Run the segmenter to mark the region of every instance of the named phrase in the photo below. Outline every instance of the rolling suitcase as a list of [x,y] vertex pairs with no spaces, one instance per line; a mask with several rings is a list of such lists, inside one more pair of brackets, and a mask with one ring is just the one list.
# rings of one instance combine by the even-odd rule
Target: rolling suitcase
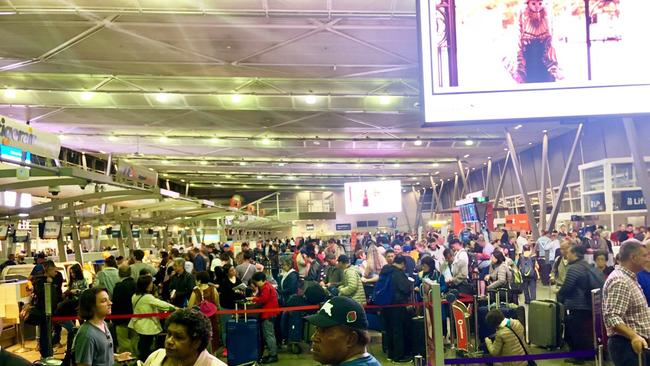
[[488,295],[488,306],[479,306],[478,311],[478,328],[480,342],[484,342],[485,338],[494,335],[496,331],[495,327],[491,327],[487,324],[486,319],[487,313],[498,304],[499,308],[505,317],[519,320],[525,328],[526,326],[526,321],[525,308],[514,304],[502,303],[500,302],[501,294],[505,292],[505,298],[508,299],[507,290],[501,289],[495,292],[496,303],[492,303]]
[[[228,366],[251,365],[257,362],[259,358],[259,348],[260,350],[257,319],[249,319],[245,312],[243,323],[239,318],[239,314],[235,314],[235,318],[228,321],[226,327],[226,340],[228,352]],[[244,303],[244,310],[246,310],[246,303]],[[237,302],[235,310],[238,310]]]
[[426,356],[426,346],[425,325],[423,316],[412,317],[412,331],[411,333],[412,339],[410,343],[412,347],[412,355]]
[[529,310],[531,314],[535,314],[529,320],[529,340],[531,344],[550,349],[560,348],[563,344],[564,312],[564,308],[562,304],[552,300],[533,300],[529,305]]

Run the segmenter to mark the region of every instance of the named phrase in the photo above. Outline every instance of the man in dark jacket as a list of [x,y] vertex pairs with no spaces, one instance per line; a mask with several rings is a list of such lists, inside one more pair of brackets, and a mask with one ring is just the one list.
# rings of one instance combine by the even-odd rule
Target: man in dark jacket
[[566,319],[566,327],[565,338],[571,350],[580,350],[591,349],[593,346],[592,331],[592,309],[590,301],[591,292],[590,283],[590,266],[584,259],[585,250],[582,246],[573,245],[569,249],[567,256],[569,264],[564,282],[557,295],[558,301],[563,304],[567,312]]
[[56,279],[58,271],[53,261],[48,260],[42,264],[44,269],[42,272],[38,272],[34,278],[34,296],[35,303],[33,303],[34,309],[32,310],[40,314],[39,318],[40,322],[39,327],[40,334],[39,343],[39,349],[42,359],[52,356],[52,346],[49,342],[48,331],[52,330],[49,326],[45,315],[46,301],[46,292],[45,288],[48,283],[52,286],[51,288],[50,299],[53,311],[61,299],[61,286]]
[[[135,293],[136,287],[136,282],[132,277],[131,267],[127,265],[123,265],[118,268],[118,273],[120,280],[115,286],[113,290],[112,303],[112,314],[133,314],[132,298]],[[128,327],[129,319],[113,319],[113,323],[115,327],[118,353],[125,352],[131,352],[135,353],[136,349],[136,344],[132,340],[136,335],[134,331]]]
[[174,258],[173,267],[174,272],[170,281],[170,298],[172,304],[178,307],[184,307],[186,306],[195,285],[194,277],[189,273],[185,271],[185,260],[182,258]]
[[[388,358],[397,362],[405,362],[410,361],[410,357],[407,353],[405,342],[405,338],[410,322],[410,317],[405,307],[384,308],[381,314],[383,318],[386,329],[385,335],[387,338],[386,343],[388,350]],[[403,304],[409,302],[412,291],[412,286],[404,271],[406,267],[406,258],[400,255],[395,258],[393,264],[385,265],[380,272],[380,276],[391,276],[391,287],[393,291],[391,304]]]

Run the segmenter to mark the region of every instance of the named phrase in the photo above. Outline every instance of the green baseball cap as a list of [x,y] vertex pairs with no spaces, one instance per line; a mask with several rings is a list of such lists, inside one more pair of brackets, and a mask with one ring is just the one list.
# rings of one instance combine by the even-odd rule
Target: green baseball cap
[[325,302],[316,314],[304,318],[311,323],[320,328],[327,328],[335,326],[344,326],[365,331],[368,327],[368,321],[363,307],[357,302],[348,297],[340,296],[336,296]]

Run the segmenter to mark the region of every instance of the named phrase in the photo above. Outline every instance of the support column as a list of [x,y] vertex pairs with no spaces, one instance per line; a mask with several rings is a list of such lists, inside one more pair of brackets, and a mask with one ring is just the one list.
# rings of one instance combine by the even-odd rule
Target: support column
[[434,219],[434,209],[435,205],[437,205],[436,199],[436,195],[437,187],[432,176],[429,176],[431,185],[432,193],[430,211],[430,219]]
[[520,164],[512,137],[510,132],[506,131],[506,137],[511,157],[513,169],[515,173],[515,177],[525,205],[526,212],[530,226],[532,231],[533,239],[536,241],[539,237],[539,229],[535,220],[533,210],[521,172],[520,168]]
[[8,255],[8,237],[7,240],[5,240],[1,241],[1,245],[2,251],[0,254],[0,261],[3,261],[7,259]]
[[569,155],[562,178],[560,184],[558,193],[555,197],[553,207],[550,216],[548,224],[548,229],[549,231],[553,229],[555,225],[558,214],[561,207],[561,204],[564,191],[565,191],[573,161],[576,149],[581,138],[582,131],[583,127],[583,123],[579,123],[576,133]]
[[61,224],[61,230],[59,231],[59,235],[57,238],[57,247],[59,259],[60,262],[65,262],[67,261],[67,257],[66,246],[63,236],[63,218],[61,217],[55,217],[55,220],[60,222]]
[[502,193],[503,185],[505,181],[505,178],[510,158],[510,152],[508,152],[504,161],[503,168],[503,172],[502,170],[501,175],[495,194],[494,208],[498,207],[499,200]]
[[76,218],[76,213],[73,207],[72,203],[68,204],[68,206],[70,209],[70,218],[71,230],[73,245],[73,249],[75,256],[75,261],[76,261],[83,265],[82,251],[79,232],[79,225]]
[[491,158],[488,158],[487,165],[487,171],[486,175],[487,175],[485,182],[484,188],[486,197],[490,197],[491,180],[492,170],[492,162]]
[[[468,193],[469,193],[469,189],[467,179],[464,171],[462,162],[458,159],[457,158],[458,171],[461,176],[463,185],[463,187],[460,191],[460,197],[463,198],[467,192]],[[469,171],[467,175],[468,177],[469,173]]]
[[129,254],[130,256],[134,248],[134,240],[132,232],[130,223],[126,222],[121,222],[120,224],[121,230],[121,234],[124,234],[126,231],[125,239],[126,237],[125,243],[125,247],[129,249]]
[[277,193],[276,194],[276,217],[279,222],[280,220],[280,203],[279,196],[280,196],[279,192]]
[[402,200],[402,211],[403,211],[407,224],[409,233],[410,232],[412,232],[412,228],[409,217],[408,212],[406,209],[405,204],[405,200]]
[[648,208],[650,205],[650,178],[647,172],[647,167],[637,136],[637,131],[634,120],[631,118],[623,118],[623,123],[634,166],[637,186],[641,187],[646,206],[645,214],[646,218],[646,226],[650,221],[650,211]]
[[456,199],[457,201],[458,199],[458,193],[459,195],[458,188],[458,173],[455,173],[454,181],[453,194],[451,202],[451,207],[454,207]]
[[546,230],[546,198],[547,188],[546,183],[547,179],[546,178],[547,174],[546,170],[548,162],[548,134],[544,133],[543,137],[542,148],[541,173],[541,181],[540,210],[540,214],[539,225],[540,231]]

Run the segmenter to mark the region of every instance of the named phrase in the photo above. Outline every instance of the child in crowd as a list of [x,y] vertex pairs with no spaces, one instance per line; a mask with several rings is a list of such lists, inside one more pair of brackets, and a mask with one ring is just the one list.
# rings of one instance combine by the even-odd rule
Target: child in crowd
[[[264,272],[255,272],[251,280],[257,289],[257,296],[248,299],[258,305],[263,309],[275,309],[279,308],[278,296],[276,290],[268,281]],[[261,312],[260,317],[262,337],[268,350],[267,356],[261,358],[261,363],[265,364],[278,362],[277,351],[277,347],[274,326],[274,317],[278,315],[280,311]]]

